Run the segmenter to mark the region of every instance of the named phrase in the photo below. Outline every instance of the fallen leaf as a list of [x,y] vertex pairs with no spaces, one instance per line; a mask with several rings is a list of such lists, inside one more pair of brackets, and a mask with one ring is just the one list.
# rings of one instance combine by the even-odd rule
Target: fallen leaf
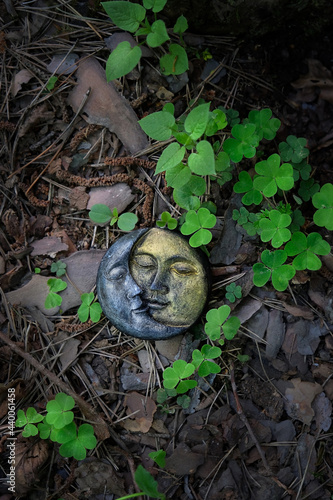
[[316,396],[322,392],[322,386],[316,383],[302,381],[300,378],[295,378],[290,380],[294,387],[295,388],[287,388],[285,394],[287,400],[285,404],[286,410],[290,417],[300,420],[306,425],[310,425],[315,413],[311,405],[312,402]]
[[285,335],[285,325],[283,319],[282,312],[276,309],[272,309],[269,314],[269,318],[266,335],[265,339],[267,343],[266,346],[266,354],[268,358],[272,359],[276,357],[283,343]]
[[78,210],[85,210],[89,201],[89,195],[90,194],[86,193],[86,189],[85,186],[76,186],[70,191],[69,198],[70,207],[73,209]]
[[46,315],[52,315],[58,312],[59,308],[57,307],[50,309],[46,309],[44,306],[46,297],[49,292],[49,288],[47,284],[49,277],[34,274],[29,282],[18,289],[7,293],[6,294],[7,301],[14,306],[31,307],[37,307]]
[[22,89],[22,85],[29,82],[34,75],[28,70],[26,69],[22,69],[17,73],[15,74],[11,91],[11,92],[14,98],[21,89]]
[[296,317],[301,317],[304,319],[312,321],[314,317],[314,315],[310,308],[306,306],[291,305],[285,302],[283,302],[283,304],[287,311],[291,314]]
[[58,253],[62,252],[66,252],[68,249],[68,245],[62,242],[61,239],[53,236],[49,236],[33,242],[29,245],[33,247],[32,256],[44,255],[48,255],[54,259]]
[[47,66],[47,71],[48,71],[57,75],[67,75],[72,73],[78,66],[74,63],[79,59],[79,55],[74,53],[68,54],[65,53],[61,54],[57,54],[53,56],[51,62]]
[[15,451],[16,455],[15,460],[16,492],[18,495],[22,495],[30,490],[38,480],[42,473],[42,467],[48,458],[48,445],[46,441],[39,439],[37,443],[33,444],[29,441],[25,440],[21,442],[16,442],[16,446]]
[[91,458],[90,461],[83,461],[75,469],[74,475],[79,488],[79,493],[87,498],[87,494],[89,494],[89,498],[94,498],[101,495],[105,498],[113,494],[117,497],[124,496],[126,493],[124,489],[124,480],[117,475],[113,466],[105,461],[94,458]]
[[127,415],[134,415],[130,418],[134,418],[139,426],[140,431],[144,433],[148,432],[152,424],[153,420],[153,416],[157,409],[155,402],[149,397],[141,394],[137,392],[132,392],[127,394],[124,401],[124,406],[128,407],[127,408]]
[[90,210],[93,205],[98,204],[106,204],[112,211],[115,207],[118,209],[118,213],[122,213],[130,203],[134,200],[135,196],[132,192],[131,188],[125,183],[119,183],[112,186],[99,187],[93,188],[89,191],[90,198],[87,205],[87,209]]
[[329,102],[333,104],[333,81],[332,72],[325,67],[319,60],[313,59],[308,59],[308,66],[309,70],[308,74],[301,77],[296,81],[291,84],[294,88],[299,90],[308,89],[312,89],[316,87],[320,88],[320,98]]
[[312,406],[315,412],[315,418],[317,429],[326,432],[330,429],[332,422],[332,404],[330,400],[326,396],[324,392],[321,392],[314,400]]
[[107,83],[104,69],[95,58],[91,57],[81,61],[76,73],[77,77],[77,84],[68,96],[68,102],[76,113],[79,109],[83,99],[87,93],[89,88],[91,89],[89,96],[81,112],[85,120],[89,123],[101,125],[108,128],[110,131],[115,133],[121,141],[128,152],[133,154],[147,147],[148,143],[147,137],[139,125],[137,117],[135,113],[126,100],[119,93],[112,82]]
[[199,466],[203,464],[206,458],[201,454],[196,453],[192,452],[190,448],[186,444],[182,443],[177,446],[175,450],[170,457],[166,457],[166,462],[165,469],[169,472],[175,474],[179,476],[184,475],[193,474]]

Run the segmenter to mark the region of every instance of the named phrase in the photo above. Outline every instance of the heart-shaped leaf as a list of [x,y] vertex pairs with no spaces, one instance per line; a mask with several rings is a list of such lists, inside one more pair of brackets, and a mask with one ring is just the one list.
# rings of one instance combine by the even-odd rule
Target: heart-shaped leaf
[[106,65],[106,77],[108,82],[121,77],[129,73],[138,63],[142,55],[142,52],[139,46],[132,47],[128,41],[123,41],[118,44],[117,47],[113,50],[108,59]]
[[188,61],[187,54],[184,48],[177,44],[171,44],[169,47],[169,54],[164,55],[160,60],[160,64],[161,70],[164,75],[168,75],[172,74],[177,75],[183,73],[188,70]]
[[191,153],[188,159],[188,164],[193,173],[200,175],[215,175],[215,165],[214,152],[212,146],[207,140],[203,140],[198,143],[196,147],[197,153]]
[[169,38],[164,21],[160,20],[156,20],[151,26],[151,32],[148,34],[147,39],[147,43],[150,47],[154,48],[160,46],[165,42],[170,39]]

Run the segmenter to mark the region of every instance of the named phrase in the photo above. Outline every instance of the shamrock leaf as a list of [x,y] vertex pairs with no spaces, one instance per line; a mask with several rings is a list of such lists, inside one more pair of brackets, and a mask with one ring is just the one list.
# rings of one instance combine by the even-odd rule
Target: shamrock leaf
[[198,196],[202,196],[206,189],[206,183],[204,179],[195,175],[191,175],[190,179],[186,184],[181,187],[174,188],[173,197],[175,202],[182,208],[186,210],[198,210],[200,206],[200,201]]
[[210,231],[205,228],[213,228],[216,223],[216,219],[215,215],[211,214],[209,210],[205,208],[201,208],[196,212],[193,210],[188,211],[186,215],[186,219],[185,223],[181,226],[181,233],[185,235],[189,235],[194,233],[189,242],[192,247],[197,247],[208,244],[212,240],[212,235]]
[[156,222],[157,226],[162,228],[166,226],[167,226],[169,230],[172,230],[176,228],[178,224],[177,220],[173,218],[172,217],[170,213],[165,211],[161,215],[161,220]]
[[265,196],[270,197],[275,195],[278,187],[283,190],[289,190],[294,186],[293,169],[290,164],[284,164],[280,166],[280,156],[277,154],[273,154],[267,159],[256,164],[255,169],[259,175],[255,177],[253,184],[254,188],[262,192]]
[[53,425],[57,430],[67,425],[73,421],[74,415],[72,411],[68,411],[74,407],[75,403],[74,399],[70,396],[63,393],[58,393],[55,397],[55,399],[48,402],[46,408],[48,412],[45,419],[47,424]]
[[195,369],[194,365],[183,360],[176,360],[171,367],[166,368],[163,373],[163,384],[166,389],[172,389],[176,387],[177,393],[181,394],[188,391],[188,389],[193,388],[197,385],[197,382],[193,380],[183,380],[189,377],[194,373]]
[[259,226],[261,229],[260,237],[263,242],[266,242],[270,240],[273,247],[276,248],[280,247],[283,243],[289,240],[291,236],[291,231],[286,227],[289,226],[291,222],[291,217],[287,214],[282,214],[276,210],[271,210],[269,213],[269,219],[264,218],[259,221]]
[[284,291],[287,287],[289,282],[294,276],[296,272],[295,268],[290,265],[284,265],[284,263],[287,259],[288,255],[285,250],[278,250],[271,252],[268,250],[264,250],[261,255],[262,263],[256,263],[253,267],[254,274],[253,281],[255,285],[260,287],[265,285],[271,277],[272,279],[272,283],[275,289],[279,291]]
[[[205,325],[205,331],[211,340],[219,340],[221,336],[222,331],[227,340],[231,340],[236,334],[240,325],[240,320],[236,317],[232,317],[227,319],[231,311],[230,307],[226,305],[222,305],[217,309],[212,309],[207,312],[206,317],[207,322]],[[220,340],[220,343],[223,343],[223,340]]]
[[325,227],[329,230],[333,230],[333,186],[330,182],[321,187],[320,191],[313,195],[312,202],[314,206],[318,209],[315,213],[313,219],[316,225],[321,227]]
[[242,170],[239,174],[239,180],[234,186],[234,192],[239,193],[246,193],[242,199],[242,203],[248,206],[252,204],[258,205],[262,202],[263,197],[260,191],[259,191],[253,187],[253,182],[248,172]]
[[291,161],[294,163],[300,163],[305,158],[309,155],[309,150],[305,147],[307,142],[305,138],[298,138],[292,135],[287,137],[286,142],[280,142],[279,147],[280,155],[283,161]]
[[275,136],[278,129],[280,128],[281,122],[278,118],[272,118],[272,111],[269,109],[263,109],[261,110],[251,110],[248,117],[248,122],[255,124],[256,128],[256,133],[261,141],[263,137],[268,140],[273,140]]
[[309,201],[313,196],[313,195],[319,191],[320,187],[320,185],[316,182],[315,182],[313,178],[311,178],[307,180],[302,180],[300,183],[300,187],[298,191],[299,196],[305,201]]
[[235,163],[237,163],[241,161],[243,157],[250,158],[254,157],[256,152],[256,148],[259,143],[259,138],[256,134],[256,127],[253,123],[249,123],[244,125],[238,124],[233,127],[231,131],[233,138],[229,138],[224,141],[223,145],[223,149],[229,156],[231,160]]
[[313,271],[321,268],[321,262],[317,255],[326,255],[330,253],[330,244],[324,240],[321,235],[315,232],[310,234],[306,237],[305,233],[297,232],[292,235],[291,240],[286,245],[285,249],[289,257],[297,255],[297,256],[293,261],[293,265],[296,270],[301,270],[308,269]]

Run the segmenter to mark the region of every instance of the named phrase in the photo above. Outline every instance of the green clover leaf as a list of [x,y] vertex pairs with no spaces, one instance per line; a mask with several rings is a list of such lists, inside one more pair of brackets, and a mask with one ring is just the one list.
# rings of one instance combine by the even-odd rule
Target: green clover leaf
[[292,135],[287,137],[286,142],[280,142],[279,147],[280,155],[283,161],[291,161],[294,163],[301,163],[303,159],[309,155],[309,150],[305,147],[307,142],[305,138],[298,138]]
[[312,202],[314,206],[318,209],[314,214],[313,220],[317,226],[321,227],[325,227],[329,230],[333,230],[333,186],[330,182],[321,187],[320,191],[313,195]]
[[230,307],[226,305],[222,305],[217,309],[212,309],[207,312],[206,317],[207,322],[205,325],[205,331],[211,340],[219,340],[221,336],[222,331],[227,340],[231,340],[236,334],[239,328],[240,324],[240,320],[236,317],[232,317],[227,319],[231,311]]
[[237,297],[239,300],[242,296],[242,289],[240,285],[236,285],[236,283],[234,282],[226,286],[226,290],[227,292],[225,296],[231,303],[235,303]]
[[260,237],[263,242],[271,241],[271,245],[275,248],[279,247],[285,242],[289,240],[291,236],[291,232],[287,228],[291,223],[291,217],[287,214],[282,214],[276,210],[271,210],[269,213],[269,219],[264,218],[259,221],[259,226],[261,229]]
[[67,264],[63,262],[60,260],[56,261],[58,262],[53,262],[51,266],[51,272],[55,272],[58,277],[62,276],[66,274],[66,270]]
[[240,162],[244,156],[247,158],[251,158],[255,156],[256,152],[256,148],[259,143],[259,138],[256,134],[256,127],[253,123],[249,123],[244,125],[238,124],[233,127],[231,131],[233,138],[229,138],[224,141],[223,145],[223,149],[229,156],[231,160],[235,163]]
[[298,191],[299,196],[305,201],[309,201],[313,196],[313,195],[319,191],[320,187],[320,185],[316,182],[315,182],[313,178],[311,178],[307,180],[302,180],[300,183],[300,187]]
[[22,432],[22,436],[25,437],[36,436],[38,433],[38,428],[33,424],[40,422],[44,419],[44,416],[39,414],[33,407],[29,407],[25,414],[23,410],[18,410],[17,414],[17,418],[15,423],[16,427],[24,427]]
[[[281,122],[278,118],[272,118],[272,111],[269,109],[263,109],[261,110],[251,110],[248,116],[248,122],[255,124],[256,128],[256,133],[261,141],[263,137],[268,140],[273,140],[276,135],[277,130],[280,128]],[[244,122],[247,123],[247,121]]]
[[94,301],[95,297],[93,292],[89,293],[85,293],[81,295],[81,299],[82,303],[78,310],[78,314],[79,318],[82,323],[86,322],[90,316],[91,320],[94,322],[99,322],[102,312],[102,308],[98,302],[91,303]]
[[198,376],[205,377],[213,373],[219,373],[222,369],[214,362],[209,360],[214,359],[220,356],[222,351],[219,347],[207,345],[202,346],[201,351],[195,349],[192,354],[192,362],[198,370]]
[[296,272],[295,268],[290,265],[284,265],[284,263],[287,259],[288,255],[285,250],[278,250],[271,252],[268,250],[264,250],[261,255],[262,263],[256,263],[253,267],[254,274],[253,281],[255,285],[260,287],[265,285],[271,277],[272,279],[272,283],[275,289],[279,291],[284,291],[287,287],[290,281],[294,276]]
[[108,206],[104,204],[96,204],[91,207],[89,214],[89,218],[94,222],[98,224],[102,224],[103,225],[108,223],[111,219],[113,214]]
[[68,411],[74,407],[75,403],[74,399],[70,396],[63,393],[58,393],[55,397],[55,399],[48,402],[46,408],[48,412],[45,419],[46,423],[53,425],[56,429],[60,429],[66,426],[73,421],[74,415],[72,411]]
[[184,223],[181,228],[181,233],[185,235],[193,234],[190,239],[189,242],[192,247],[197,247],[208,244],[212,238],[212,233],[206,228],[213,228],[216,223],[216,218],[214,214],[211,214],[209,210],[205,208],[201,208],[196,212],[193,210],[188,211],[186,215],[186,219]]
[[293,169],[290,164],[284,164],[280,166],[280,156],[277,154],[273,154],[267,159],[256,164],[255,169],[258,175],[255,178],[253,182],[254,188],[262,192],[267,198],[275,195],[278,187],[285,191],[289,190],[294,186]]
[[171,367],[166,368],[163,373],[163,384],[166,389],[171,389],[176,388],[178,394],[186,393],[188,389],[194,388],[197,384],[197,382],[193,380],[185,380],[193,374],[195,370],[195,366],[191,363],[187,363],[183,360],[176,360]]
[[165,211],[161,215],[161,220],[156,222],[157,226],[162,228],[167,226],[169,230],[173,230],[177,227],[178,223],[178,221],[172,217],[170,213]]
[[234,192],[239,193],[246,193],[242,199],[242,203],[247,206],[254,204],[259,205],[262,201],[263,197],[260,191],[254,188],[253,181],[248,172],[242,170],[239,174],[239,180],[234,186]]
[[64,457],[73,457],[77,460],[84,460],[86,457],[86,449],[93,449],[97,443],[93,428],[90,424],[82,424],[77,431],[76,424],[72,422],[60,429],[57,435],[57,441],[62,444],[59,450],[60,455]]
[[289,257],[290,256],[298,255],[293,261],[293,265],[297,271],[307,269],[314,271],[320,269],[322,264],[317,255],[326,255],[330,253],[330,244],[324,240],[321,235],[315,232],[310,234],[306,237],[304,233],[297,232],[292,235],[291,240],[286,244],[285,249]]
[[198,210],[200,206],[200,201],[198,197],[199,196],[203,195],[206,189],[206,184],[205,180],[201,177],[195,175],[191,175],[190,179],[186,184],[181,187],[175,188],[173,194],[174,201],[182,208],[186,210]]

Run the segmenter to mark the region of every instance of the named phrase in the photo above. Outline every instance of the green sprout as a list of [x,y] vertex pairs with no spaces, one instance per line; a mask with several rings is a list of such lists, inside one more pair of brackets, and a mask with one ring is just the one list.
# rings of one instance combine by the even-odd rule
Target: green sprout
[[310,234],[306,237],[304,233],[299,232],[295,232],[292,236],[291,240],[285,245],[285,250],[289,256],[297,256],[293,261],[293,265],[296,270],[303,270],[308,269],[314,271],[320,269],[322,265],[321,261],[316,255],[326,255],[330,253],[330,246],[328,242],[324,241],[321,235],[315,232]]
[[296,270],[293,266],[284,264],[288,257],[286,250],[280,250],[282,249],[271,252],[268,250],[264,250],[261,255],[262,263],[258,263],[254,264],[253,269],[254,274],[253,281],[256,286],[261,287],[265,285],[271,277],[274,288],[279,291],[284,291],[287,287],[290,280],[294,277]]
[[137,216],[135,214],[127,212],[123,213],[119,217],[118,210],[116,207],[111,211],[107,205],[103,204],[94,204],[89,212],[89,216],[92,221],[98,224],[106,224],[110,222],[111,227],[112,226],[117,223],[119,229],[125,231],[129,231],[133,230],[138,220]]
[[93,292],[88,293],[82,293],[81,298],[82,303],[79,308],[77,312],[80,320],[83,324],[87,321],[89,317],[95,323],[99,321],[102,313],[102,309],[99,303],[94,301],[95,297]]
[[176,389],[178,394],[182,394],[195,387],[196,387],[197,383],[195,380],[185,380],[193,374],[195,370],[195,366],[191,363],[187,363],[183,360],[176,360],[171,367],[166,368],[163,373],[163,382],[164,388],[169,389]]
[[197,247],[208,244],[212,238],[212,233],[208,230],[214,227],[216,223],[216,218],[214,214],[211,214],[209,210],[205,208],[201,208],[196,212],[193,210],[188,211],[186,215],[186,219],[184,223],[181,228],[181,233],[184,235],[188,235],[192,234],[189,243],[192,247]]
[[50,291],[45,300],[45,307],[46,309],[50,309],[54,307],[60,306],[62,302],[62,297],[57,293],[66,289],[67,287],[67,283],[61,279],[55,278],[50,278],[47,282]]
[[317,208],[313,218],[315,224],[320,227],[324,227],[329,230],[333,230],[333,186],[330,182],[321,187],[320,191],[313,195],[312,202],[315,208]]
[[16,427],[24,427],[22,432],[22,436],[25,437],[36,436],[38,433],[38,429],[34,424],[41,422],[44,418],[44,416],[40,415],[33,407],[29,407],[25,414],[23,410],[18,410],[17,414]]
[[229,299],[229,302],[233,303],[237,300],[235,299],[240,299],[242,296],[242,289],[240,285],[236,285],[236,283],[234,282],[226,286],[226,290],[227,292],[225,296],[228,301]]
[[169,230],[173,230],[177,227],[178,223],[177,220],[172,217],[170,213],[165,211],[161,215],[161,220],[156,222],[157,226],[161,228],[168,227]]
[[213,341],[218,340],[221,345],[224,345],[224,340],[220,338],[222,333],[227,340],[232,340],[235,336],[240,326],[240,320],[235,316],[228,318],[230,314],[231,310],[228,305],[223,305],[216,309],[211,309],[207,312],[206,317],[205,331],[209,338]]

